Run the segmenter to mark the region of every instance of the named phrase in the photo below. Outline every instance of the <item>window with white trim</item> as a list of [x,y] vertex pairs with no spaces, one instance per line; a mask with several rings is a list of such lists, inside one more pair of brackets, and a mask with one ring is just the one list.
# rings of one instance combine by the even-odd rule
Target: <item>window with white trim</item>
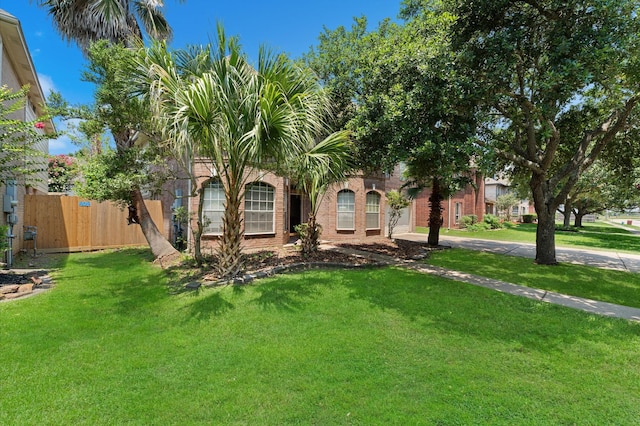
[[454,219],[454,223],[459,225],[461,216],[462,210],[462,203],[460,202],[456,202],[455,204]]
[[224,188],[220,180],[214,179],[204,186],[203,199],[203,218],[205,222],[205,227],[204,232],[208,234],[222,234],[223,227],[223,223],[222,219],[224,214],[225,206],[225,197]]
[[371,191],[366,194],[366,229],[380,229],[380,195],[376,192]]
[[275,220],[274,197],[275,192],[273,186],[262,182],[256,182],[247,185],[245,189],[245,209],[244,214],[245,234],[252,234],[271,233],[275,232],[274,224]]
[[342,230],[351,230],[355,229],[355,192],[348,190],[341,190],[337,195],[337,229]]

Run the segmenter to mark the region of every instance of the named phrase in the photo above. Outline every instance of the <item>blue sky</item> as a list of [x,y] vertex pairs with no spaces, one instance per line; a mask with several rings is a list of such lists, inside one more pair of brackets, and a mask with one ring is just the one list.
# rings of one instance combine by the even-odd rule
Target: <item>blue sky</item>
[[[387,17],[395,19],[399,10],[401,0],[248,0],[235,2],[214,0],[187,0],[181,4],[176,0],[165,0],[165,14],[174,31],[173,48],[180,48],[190,44],[206,44],[215,32],[216,22],[221,21],[228,35],[238,35],[246,53],[252,58],[256,58],[259,45],[265,45],[279,52],[285,52],[297,58],[315,44],[324,27],[334,29],[339,26],[351,26],[354,17],[365,15],[368,19],[370,28],[375,28],[380,21]],[[63,41],[55,30],[45,11],[28,0],[0,0],[0,8],[17,17],[21,22],[22,28],[45,94],[51,89],[58,91],[71,103],[90,103],[92,99],[93,85],[79,81],[86,62],[78,48]],[[50,154],[72,153],[78,149],[65,137],[50,143]]]

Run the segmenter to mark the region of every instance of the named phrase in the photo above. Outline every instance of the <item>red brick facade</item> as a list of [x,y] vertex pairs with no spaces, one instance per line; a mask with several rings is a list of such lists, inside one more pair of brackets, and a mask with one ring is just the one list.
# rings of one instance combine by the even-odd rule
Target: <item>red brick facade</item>
[[[392,189],[398,189],[402,183],[396,174],[390,177],[380,176],[362,176],[350,178],[344,182],[331,186],[322,198],[316,221],[322,226],[321,240],[342,241],[385,236],[386,212],[387,207],[385,193]],[[290,185],[288,179],[277,176],[271,173],[252,171],[247,183],[258,181],[272,186],[274,191],[274,231],[245,236],[243,247],[248,248],[261,248],[281,245],[296,239],[294,226],[302,222],[306,222],[310,209],[309,201],[297,191],[294,185]],[[337,199],[339,191],[349,191],[353,193],[353,227],[349,229],[338,229],[338,203]],[[378,224],[368,229],[366,225],[367,212],[366,203],[368,193],[379,194]],[[207,164],[203,162],[195,162],[193,170],[200,188],[212,179],[212,174]],[[202,247],[205,252],[216,247],[218,236],[214,234],[204,234],[202,240]],[[199,199],[195,197],[188,202],[190,212],[197,212]],[[195,226],[194,220],[190,226]]]
[[[478,172],[473,173],[474,186],[469,185],[449,198],[443,201],[443,228],[459,228],[460,224],[460,217],[470,215],[476,215],[479,221],[483,221],[484,211],[484,177]],[[416,226],[423,227],[428,227],[429,211],[429,198],[431,191],[427,189],[422,192],[416,199]]]

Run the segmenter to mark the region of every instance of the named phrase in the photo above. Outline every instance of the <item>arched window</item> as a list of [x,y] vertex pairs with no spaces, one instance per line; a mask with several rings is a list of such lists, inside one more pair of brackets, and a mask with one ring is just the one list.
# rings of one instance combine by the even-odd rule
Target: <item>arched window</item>
[[273,186],[260,182],[255,182],[247,185],[245,189],[245,209],[244,214],[245,234],[250,234],[271,233],[275,232],[274,219],[274,215],[275,211],[274,206],[274,196],[275,192]]
[[366,229],[380,229],[380,196],[377,192],[371,191],[366,194]]
[[203,218],[205,222],[205,227],[204,232],[210,234],[222,234],[222,228],[225,205],[225,197],[224,188],[219,179],[213,179],[208,182],[204,188],[203,199]]
[[342,230],[351,230],[355,229],[355,192],[348,190],[341,190],[337,195],[337,229]]

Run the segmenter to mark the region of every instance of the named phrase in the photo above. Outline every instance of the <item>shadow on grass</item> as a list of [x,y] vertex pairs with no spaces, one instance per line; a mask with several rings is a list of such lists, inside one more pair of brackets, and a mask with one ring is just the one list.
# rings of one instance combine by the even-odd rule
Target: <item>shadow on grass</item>
[[225,299],[220,292],[214,292],[201,298],[185,307],[189,318],[199,321],[208,320],[214,316],[220,316],[234,309],[235,309],[234,305]]
[[318,285],[327,285],[327,280],[324,278],[322,273],[304,273],[300,274],[289,274],[280,276],[276,279],[266,281],[255,288],[259,296],[252,301],[265,309],[273,308],[284,311],[296,311],[301,309],[319,294]]
[[344,282],[351,292],[351,298],[368,301],[373,307],[396,312],[426,328],[436,328],[442,333],[459,335],[464,338],[470,337],[481,340],[494,340],[513,344],[518,350],[551,353],[562,351],[566,345],[584,340],[591,340],[595,336],[614,339],[617,332],[639,333],[640,325],[616,320],[604,319],[594,323],[594,317],[584,313],[524,298],[508,295],[462,283],[419,273],[389,268],[385,270],[370,272],[365,276],[353,276]]
[[125,249],[96,253],[84,254],[72,257],[60,275],[68,284],[77,286],[74,296],[99,307],[106,313],[116,313],[126,315],[138,315],[141,310],[167,298],[166,281],[163,271],[159,268],[153,268],[148,264],[154,259],[149,249]]

